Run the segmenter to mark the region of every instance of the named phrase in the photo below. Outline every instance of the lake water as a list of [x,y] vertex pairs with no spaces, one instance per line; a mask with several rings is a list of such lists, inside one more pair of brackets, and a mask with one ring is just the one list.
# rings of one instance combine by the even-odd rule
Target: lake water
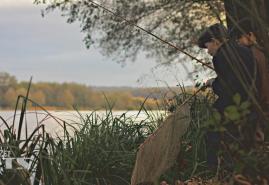
[[[43,111],[27,111],[25,115],[24,122],[23,131],[27,130],[29,135],[35,128],[41,124],[45,126],[46,133],[47,132],[54,136],[58,135],[62,135],[62,124],[64,120],[67,124],[76,125],[82,123],[82,119],[85,119],[86,115],[88,115],[92,113],[91,111],[80,111],[79,113],[75,111],[49,111],[48,113]],[[119,116],[126,112],[126,117],[136,118],[137,121],[144,119],[148,116],[145,112],[140,112],[137,118],[136,117],[138,113],[138,111],[114,111],[113,114],[115,116]],[[8,124],[10,126],[13,124],[14,112],[15,111],[0,111],[0,115]],[[20,112],[17,112],[15,118],[15,125],[14,123],[16,130],[17,130],[20,117]],[[97,111],[99,112],[95,112],[101,117],[106,115],[106,111]],[[2,121],[0,119],[0,130],[3,131],[6,127]],[[154,111],[151,113],[155,115],[159,114],[163,114],[165,112],[160,112]],[[22,140],[25,136],[25,132],[24,131],[22,134]]]

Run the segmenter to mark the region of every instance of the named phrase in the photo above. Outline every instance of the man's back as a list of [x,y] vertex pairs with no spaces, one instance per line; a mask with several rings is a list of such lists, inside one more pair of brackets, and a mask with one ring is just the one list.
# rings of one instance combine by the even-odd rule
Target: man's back
[[213,62],[215,70],[217,74],[217,77],[215,81],[212,85],[214,91],[219,97],[214,106],[220,111],[223,112],[224,108],[229,105],[233,104],[233,97],[237,92],[241,97],[242,101],[250,100],[251,95],[253,99],[255,95],[254,91],[255,87],[255,70],[256,68],[252,52],[248,48],[240,46],[233,41],[229,41],[224,43],[217,53],[213,58]]

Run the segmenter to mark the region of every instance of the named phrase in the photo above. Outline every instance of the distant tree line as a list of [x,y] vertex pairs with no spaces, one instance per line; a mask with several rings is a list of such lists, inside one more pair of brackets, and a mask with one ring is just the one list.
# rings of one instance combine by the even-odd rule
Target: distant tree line
[[[170,90],[166,88],[141,88],[119,87],[91,87],[75,83],[62,83],[38,82],[31,85],[29,98],[41,105],[49,109],[72,109],[74,108],[92,110],[105,109],[109,105],[113,107],[113,109],[124,110],[130,110],[139,109],[145,100],[147,98],[145,105],[147,108],[154,109],[158,109],[162,107],[164,98]],[[0,73],[0,109],[14,109],[18,95],[26,95],[28,86],[28,82],[18,82],[15,77],[10,75],[7,73]],[[29,108],[35,106],[29,103]]]

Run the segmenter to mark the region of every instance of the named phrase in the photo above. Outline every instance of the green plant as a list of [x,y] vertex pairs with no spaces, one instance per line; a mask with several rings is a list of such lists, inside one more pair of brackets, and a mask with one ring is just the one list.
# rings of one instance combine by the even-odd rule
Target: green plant
[[134,120],[132,117],[127,117],[125,113],[118,117],[113,115],[112,110],[108,110],[105,116],[100,116],[95,112],[93,112],[85,118],[82,117],[82,122],[79,126],[78,130],[74,131],[74,135],[71,137],[70,133],[70,128],[64,127],[64,138],[50,139],[48,141],[48,149],[42,152],[41,159],[42,173],[44,178],[45,184],[125,184],[129,184],[133,166],[135,161],[136,152],[138,147],[144,140],[144,139],[156,129],[156,125],[147,118],[139,121]]

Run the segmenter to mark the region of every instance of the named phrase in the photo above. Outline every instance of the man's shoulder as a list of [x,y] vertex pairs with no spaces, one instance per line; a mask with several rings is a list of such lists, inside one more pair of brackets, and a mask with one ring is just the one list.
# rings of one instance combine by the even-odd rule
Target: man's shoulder
[[250,59],[254,57],[253,56],[251,49],[248,47],[240,45],[234,41],[230,41],[228,42],[227,42],[224,48],[225,48],[226,54],[225,52],[226,56],[228,54],[230,57],[235,56],[237,59],[237,57]]
[[243,46],[240,45],[233,41],[228,41],[221,46],[219,50],[213,58],[213,63],[217,64],[218,63],[222,62],[223,63],[228,63],[232,64],[233,63],[237,63],[242,60],[247,63],[252,63],[252,60],[254,63],[254,57],[252,52],[250,48]]
[[215,56],[214,57],[215,60],[225,59],[226,57],[226,59],[233,55],[237,50],[240,50],[244,48],[238,48],[238,44],[235,43],[231,41],[226,41],[228,42],[223,43],[219,49],[218,50]]
[[229,47],[233,49],[232,53],[233,52],[235,52],[236,51],[238,52],[249,53],[247,54],[251,53],[251,49],[249,47],[243,46],[239,44],[234,41],[230,41],[229,43],[228,41],[227,47]]

